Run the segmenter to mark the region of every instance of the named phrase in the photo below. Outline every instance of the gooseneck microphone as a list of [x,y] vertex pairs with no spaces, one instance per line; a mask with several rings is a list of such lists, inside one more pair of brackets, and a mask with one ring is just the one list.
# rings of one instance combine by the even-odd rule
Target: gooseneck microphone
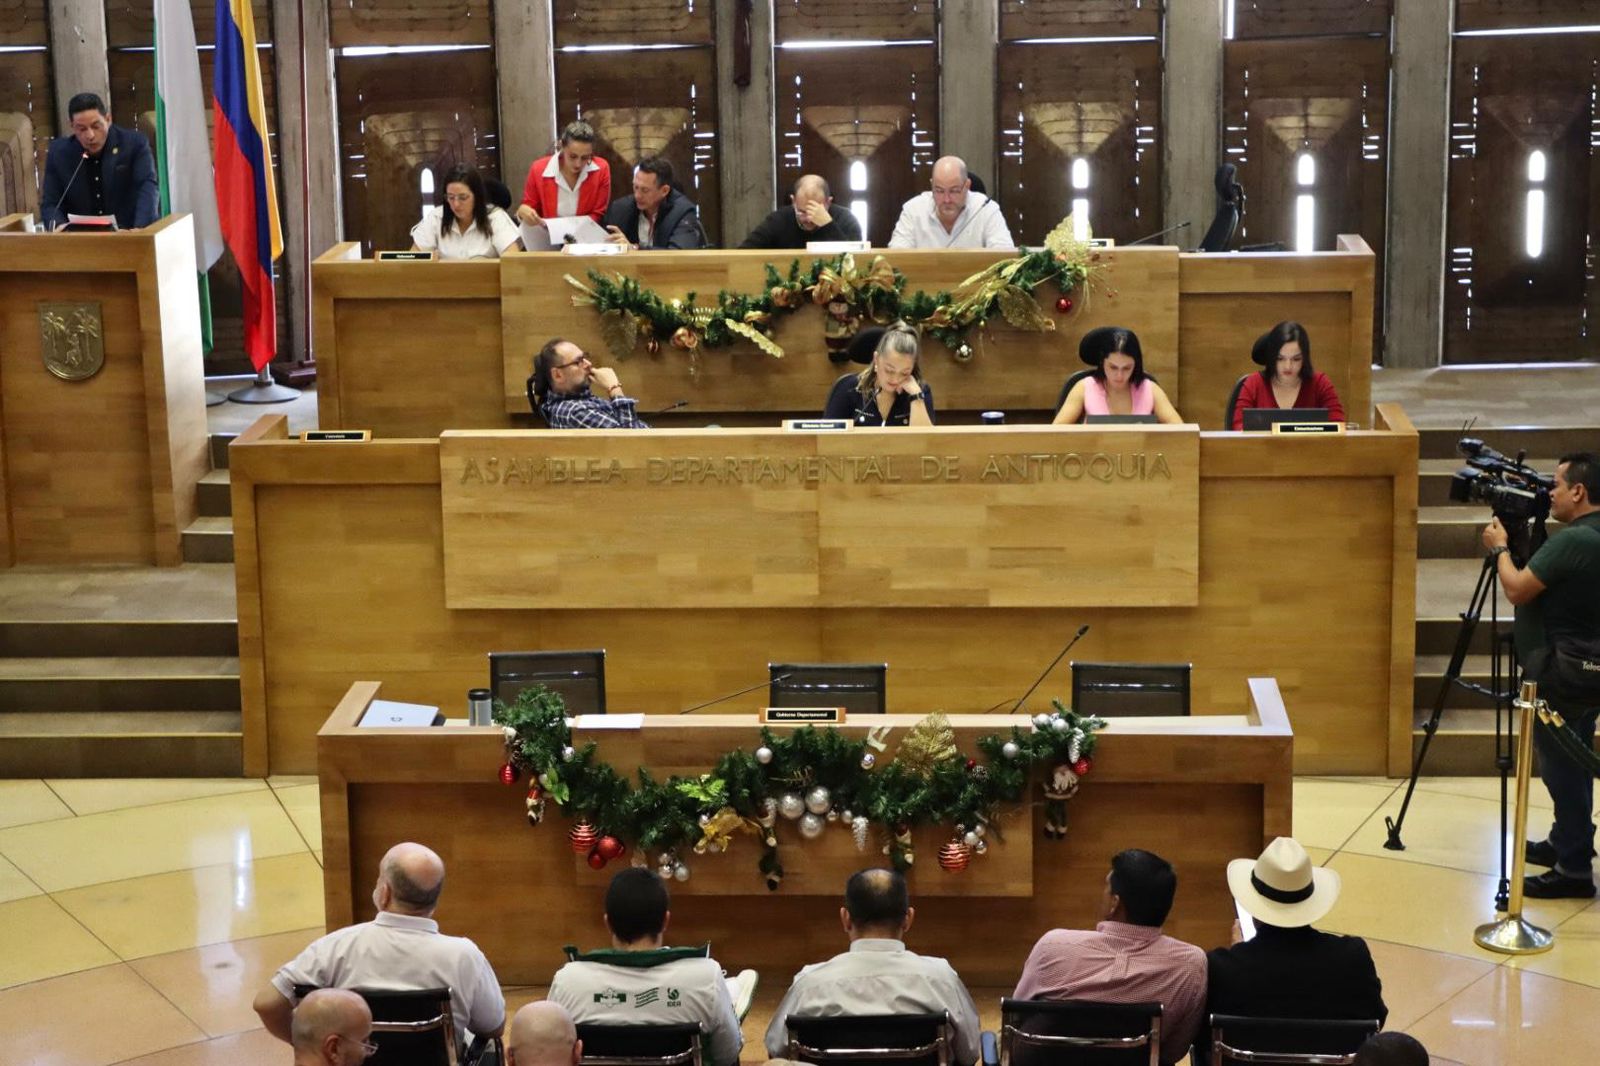
[[738,690],[692,706],[678,712],[680,715],[689,713],[703,709],[769,685],[774,682],[786,681],[792,674],[782,674],[775,677],[771,677],[760,682]]
[[1189,227],[1191,223],[1188,220],[1127,243],[1124,247],[1129,247],[1146,243]]
[[[80,154],[80,159],[72,174],[63,189],[62,193],[55,206],[53,214],[61,214],[62,206],[75,180],[89,156],[89,152],[85,151]],[[64,214],[61,221],[65,222]]]
[[684,407],[688,406],[690,401],[686,399],[681,399],[671,404],[650,414],[654,415],[668,413]]
[[[1065,656],[1090,629],[1090,624],[1083,624],[1023,695],[1012,707],[1009,713],[1014,714],[1018,712],[1026,701]],[[983,713],[990,713],[1003,704],[1003,700]]]

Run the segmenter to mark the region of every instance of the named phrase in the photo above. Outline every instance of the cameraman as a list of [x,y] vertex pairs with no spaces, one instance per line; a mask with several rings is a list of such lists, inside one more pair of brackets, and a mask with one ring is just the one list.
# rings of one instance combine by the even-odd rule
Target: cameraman
[[[1497,574],[1508,600],[1515,606],[1514,639],[1517,656],[1528,678],[1541,683],[1540,695],[1565,717],[1572,730],[1592,747],[1600,698],[1545,689],[1556,642],[1600,639],[1600,505],[1600,460],[1593,452],[1567,454],[1558,463],[1549,514],[1566,525],[1536,551],[1523,569],[1509,556],[1507,531],[1496,516],[1483,531],[1482,542],[1495,559]],[[1590,898],[1596,894],[1591,865],[1594,854],[1593,774],[1563,751],[1545,723],[1536,720],[1533,740],[1538,751],[1541,775],[1554,807],[1554,822],[1546,840],[1524,844],[1528,863],[1553,867],[1544,874],[1525,878],[1524,895],[1532,898]]]

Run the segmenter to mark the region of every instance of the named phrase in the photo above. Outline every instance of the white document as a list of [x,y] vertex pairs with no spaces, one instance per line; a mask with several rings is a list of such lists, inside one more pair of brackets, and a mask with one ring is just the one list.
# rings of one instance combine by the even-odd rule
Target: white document
[[1254,919],[1235,901],[1236,916],[1241,932],[1243,940],[1250,940],[1254,938],[1256,932]]
[[808,241],[805,247],[806,251],[817,254],[834,254],[864,252],[870,251],[871,245],[869,241],[864,240]]
[[409,727],[432,727],[439,715],[439,707],[376,699],[370,705],[358,725],[363,728]]
[[642,730],[644,715],[640,713],[627,713],[625,714],[589,714],[579,715],[571,720],[573,728],[580,730]]
[[552,250],[549,230],[543,225],[534,226],[522,222],[519,226],[523,249],[530,252],[547,251]]
[[608,232],[587,215],[570,217],[561,217],[545,219],[549,242],[554,246],[576,243],[582,244],[605,243],[608,238]]

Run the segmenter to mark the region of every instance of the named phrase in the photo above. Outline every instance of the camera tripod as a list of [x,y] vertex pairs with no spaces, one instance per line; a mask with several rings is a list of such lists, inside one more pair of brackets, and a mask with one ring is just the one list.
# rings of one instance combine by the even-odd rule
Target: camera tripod
[[[1384,817],[1388,835],[1383,846],[1389,850],[1405,850],[1400,834],[1431,744],[1438,729],[1448,696],[1455,686],[1491,698],[1495,709],[1495,764],[1500,776],[1500,872],[1495,905],[1503,911],[1509,904],[1508,860],[1506,838],[1508,819],[1508,779],[1514,763],[1514,746],[1509,718],[1517,695],[1518,671],[1511,635],[1498,633],[1498,557],[1487,554],[1466,611],[1462,611],[1453,651],[1432,706],[1430,717],[1423,727],[1424,737],[1416,756],[1398,817]],[[1463,680],[1461,673],[1486,601],[1489,607],[1491,627],[1491,669],[1488,685]],[[1523,565],[1545,538],[1543,519],[1500,519],[1508,531],[1513,559]]]

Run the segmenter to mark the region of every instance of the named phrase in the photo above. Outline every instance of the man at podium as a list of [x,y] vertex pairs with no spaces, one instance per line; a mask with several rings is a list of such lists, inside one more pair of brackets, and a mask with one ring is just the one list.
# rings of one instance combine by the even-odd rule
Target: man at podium
[[159,197],[155,164],[148,140],[135,130],[114,126],[104,101],[95,93],[80,93],[72,97],[68,105],[72,134],[53,140],[48,151],[41,198],[41,218],[47,230],[66,224],[66,215],[114,215],[119,229],[143,228],[159,218]]

